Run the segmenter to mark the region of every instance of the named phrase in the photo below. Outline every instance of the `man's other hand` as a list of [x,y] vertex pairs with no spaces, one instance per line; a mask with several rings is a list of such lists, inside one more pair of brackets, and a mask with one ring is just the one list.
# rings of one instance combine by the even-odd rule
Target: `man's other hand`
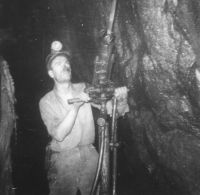
[[[127,101],[128,91],[127,87],[119,87],[115,89],[114,96],[116,97],[118,101],[117,105],[117,109],[119,116],[123,116],[125,113],[129,112],[129,107]],[[107,112],[108,115],[112,116],[112,111],[113,107],[112,105],[112,101],[108,101],[106,104]]]
[[128,90],[128,88],[126,87],[119,87],[115,89],[114,95],[118,100],[125,99],[127,98]]

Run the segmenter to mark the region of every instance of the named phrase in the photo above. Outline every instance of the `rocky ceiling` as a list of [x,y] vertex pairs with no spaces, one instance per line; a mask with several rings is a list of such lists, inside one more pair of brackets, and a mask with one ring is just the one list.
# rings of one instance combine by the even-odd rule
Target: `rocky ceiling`
[[[200,4],[199,0],[119,0],[114,28],[115,42],[115,60],[111,79],[120,85],[126,85],[131,89],[129,93],[129,103],[131,110],[127,116],[131,127],[131,141],[135,144],[126,146],[130,165],[134,166],[134,156],[131,152],[133,146],[149,173],[159,180],[163,179],[168,182],[171,187],[177,190],[174,194],[196,195],[200,194],[200,72],[200,18],[199,14]],[[43,42],[39,45],[45,56],[48,52],[50,42],[55,39],[61,40],[66,48],[72,53],[74,62],[73,67],[76,80],[84,80],[91,83],[93,68],[93,64],[99,44],[99,37],[105,28],[111,2],[104,0],[84,0],[70,1],[58,0],[50,1],[36,2],[30,4],[23,2],[27,6],[23,16],[18,17],[18,22],[13,25],[18,39],[26,37],[30,42],[39,37]],[[11,5],[7,6],[13,11],[17,15],[16,11]],[[19,5],[16,0],[14,5]]]

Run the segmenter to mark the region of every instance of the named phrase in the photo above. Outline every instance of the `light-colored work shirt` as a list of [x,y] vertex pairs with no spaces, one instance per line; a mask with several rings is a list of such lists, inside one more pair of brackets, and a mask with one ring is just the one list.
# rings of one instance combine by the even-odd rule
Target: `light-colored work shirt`
[[[71,149],[77,146],[92,144],[94,142],[95,130],[94,121],[92,113],[91,105],[89,103],[85,103],[85,104],[81,106],[79,110],[73,127],[72,130],[65,138],[62,142],[57,141],[53,138],[50,144],[50,148],[55,151],[59,151]],[[64,106],[54,90],[53,88],[53,90],[49,92],[40,100],[39,105],[41,116],[43,121],[47,128],[49,135],[53,135],[55,128],[64,118],[71,108],[70,105],[67,107]],[[84,88],[85,87],[81,87],[82,92]]]

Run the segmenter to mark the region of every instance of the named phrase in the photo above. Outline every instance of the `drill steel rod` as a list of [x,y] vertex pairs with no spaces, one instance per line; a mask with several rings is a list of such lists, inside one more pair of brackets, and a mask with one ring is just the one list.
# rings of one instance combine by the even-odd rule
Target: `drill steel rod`
[[112,121],[111,138],[111,142],[112,146],[111,144],[112,152],[113,152],[112,155],[113,159],[112,157],[112,195],[116,195],[117,176],[117,144],[118,146],[117,139],[117,100],[115,97],[113,100],[113,106],[112,117]]

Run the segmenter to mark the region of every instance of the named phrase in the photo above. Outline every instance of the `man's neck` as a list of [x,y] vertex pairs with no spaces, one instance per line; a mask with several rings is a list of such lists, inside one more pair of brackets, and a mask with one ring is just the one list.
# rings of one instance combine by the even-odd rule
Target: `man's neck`
[[67,98],[72,96],[73,91],[73,87],[71,82],[67,82],[69,83],[55,83],[54,89],[57,94],[62,98]]

